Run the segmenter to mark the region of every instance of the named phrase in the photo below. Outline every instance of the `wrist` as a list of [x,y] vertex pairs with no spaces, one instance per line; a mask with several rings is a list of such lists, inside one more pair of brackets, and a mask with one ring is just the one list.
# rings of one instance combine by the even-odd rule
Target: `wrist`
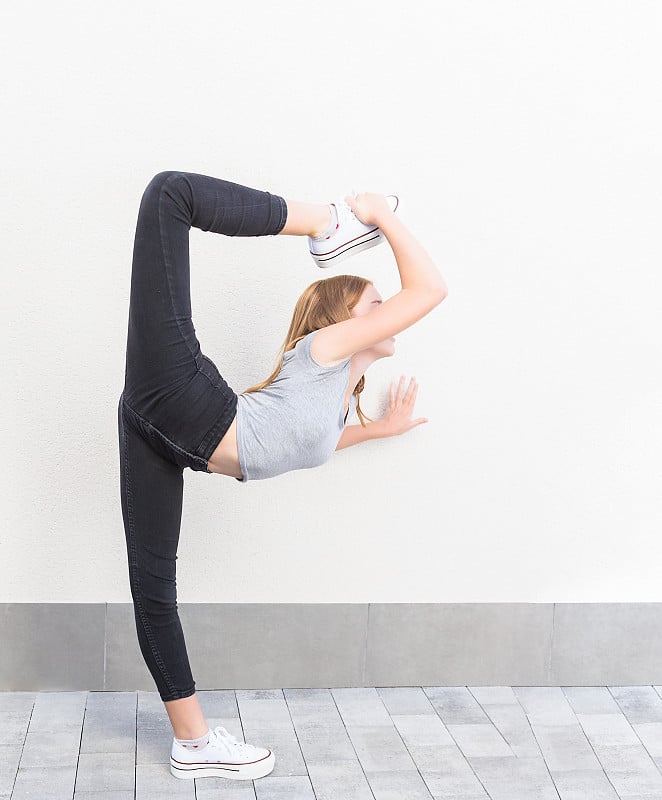
[[373,439],[387,437],[391,435],[383,418],[367,424],[368,436]]
[[403,225],[402,221],[397,216],[392,210],[388,209],[380,213],[374,223],[385,233],[391,230],[394,226]]

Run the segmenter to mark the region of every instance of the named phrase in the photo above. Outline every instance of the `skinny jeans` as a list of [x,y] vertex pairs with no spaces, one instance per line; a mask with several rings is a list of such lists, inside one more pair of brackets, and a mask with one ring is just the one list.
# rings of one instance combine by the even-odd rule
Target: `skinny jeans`
[[277,235],[287,223],[287,206],[284,197],[218,178],[190,172],[164,171],[154,175],[144,191],[139,208],[133,251],[124,388],[118,402],[118,423],[121,504],[127,551],[129,577],[138,641],[143,657],[163,701],[185,698],[196,692],[177,606],[176,563],[183,502],[183,469],[211,473],[207,462],[236,416],[237,394],[227,383],[212,360],[203,353],[192,322],[190,292],[189,232],[191,227],[229,236]]

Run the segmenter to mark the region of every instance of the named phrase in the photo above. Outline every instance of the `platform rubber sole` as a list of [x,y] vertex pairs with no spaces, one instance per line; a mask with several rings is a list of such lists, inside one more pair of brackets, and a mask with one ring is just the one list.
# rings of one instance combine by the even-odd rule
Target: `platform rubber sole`
[[313,258],[318,267],[323,268],[327,268],[339,263],[349,257],[386,241],[384,234],[378,229],[362,236],[343,245],[330,253],[322,254],[317,254],[310,251]]
[[170,771],[173,776],[180,779],[192,779],[206,777],[220,777],[235,780],[254,780],[265,776],[272,772],[275,762],[275,755],[271,751],[269,756],[254,762],[244,764],[240,763],[224,763],[220,762],[211,764],[204,762],[185,763],[177,761],[170,757]]

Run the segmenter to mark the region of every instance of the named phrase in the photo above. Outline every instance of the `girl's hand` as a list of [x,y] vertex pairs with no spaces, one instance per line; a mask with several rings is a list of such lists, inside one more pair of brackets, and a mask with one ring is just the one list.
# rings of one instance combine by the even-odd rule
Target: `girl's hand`
[[401,376],[397,391],[393,391],[395,383],[391,383],[389,394],[389,403],[388,410],[378,423],[383,431],[382,436],[390,436],[399,435],[408,431],[417,425],[428,422],[428,418],[411,419],[413,412],[418,386],[413,376],[408,387],[405,392],[404,385],[405,377]]
[[362,192],[356,195],[348,195],[344,198],[358,219],[365,224],[379,226],[380,222],[384,215],[393,213],[384,195],[368,192]]

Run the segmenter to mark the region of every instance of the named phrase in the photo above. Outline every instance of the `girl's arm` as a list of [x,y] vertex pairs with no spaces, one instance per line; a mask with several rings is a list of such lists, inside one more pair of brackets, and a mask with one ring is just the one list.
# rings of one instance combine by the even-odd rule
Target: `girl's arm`
[[362,424],[346,426],[335,449],[336,451],[365,441],[371,439],[379,438],[386,435],[382,427],[381,420],[377,420],[373,423],[367,422],[365,428]]
[[371,439],[400,435],[421,424],[428,423],[428,418],[412,419],[418,387],[416,379],[412,376],[408,388],[405,388],[405,376],[402,374],[396,391],[392,382],[389,392],[388,407],[383,417],[371,423],[366,423],[366,427],[359,425],[346,426],[335,449],[338,450]]
[[371,193],[363,193],[354,198],[347,195],[346,199],[359,219],[378,226],[389,242],[397,263],[401,281],[402,289],[370,312],[322,327],[316,335],[315,342],[318,360],[339,361],[351,356],[407,329],[428,314],[446,298],[448,291],[444,279],[424,248],[389,207],[384,196]]

